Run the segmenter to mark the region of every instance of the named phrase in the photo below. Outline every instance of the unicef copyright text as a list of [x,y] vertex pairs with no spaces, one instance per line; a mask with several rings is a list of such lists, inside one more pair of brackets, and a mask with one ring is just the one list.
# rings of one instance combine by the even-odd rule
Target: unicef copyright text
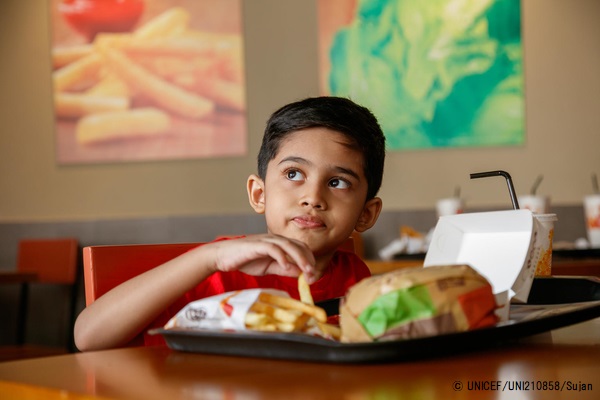
[[469,381],[454,381],[452,385],[455,391],[460,391],[464,390],[471,391],[578,391],[592,391],[593,387],[591,383],[587,383],[579,381],[561,380],[563,381],[553,380],[508,380],[504,381],[500,380],[478,381]]

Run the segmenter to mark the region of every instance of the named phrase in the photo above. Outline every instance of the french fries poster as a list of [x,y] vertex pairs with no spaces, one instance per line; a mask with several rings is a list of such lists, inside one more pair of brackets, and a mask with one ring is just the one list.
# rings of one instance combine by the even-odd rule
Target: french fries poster
[[392,150],[404,150],[457,147],[519,146],[525,143],[525,115],[520,0],[319,0],[319,45],[321,69],[321,91],[325,94],[348,96],[371,109],[378,118],[386,136],[388,148]]
[[58,164],[73,164],[243,156],[247,150],[247,136],[244,58],[242,31],[241,0],[51,0],[52,51],[56,146]]

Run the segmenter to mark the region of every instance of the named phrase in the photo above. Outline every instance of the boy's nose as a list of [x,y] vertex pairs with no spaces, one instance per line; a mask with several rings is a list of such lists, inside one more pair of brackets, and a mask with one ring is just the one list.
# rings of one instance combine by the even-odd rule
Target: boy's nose
[[321,189],[321,188],[313,186],[307,185],[306,190],[301,200],[301,206],[307,206],[318,209],[325,209],[327,205]]

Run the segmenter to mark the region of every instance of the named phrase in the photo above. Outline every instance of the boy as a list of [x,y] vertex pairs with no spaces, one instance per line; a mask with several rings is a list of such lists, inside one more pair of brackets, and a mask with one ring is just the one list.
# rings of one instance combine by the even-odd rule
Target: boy
[[[247,182],[248,200],[255,211],[265,215],[269,233],[207,243],[116,287],[83,310],[75,323],[75,343],[81,351],[123,346],[150,326],[161,326],[182,307],[190,301],[224,292],[249,288],[275,288],[285,290],[297,299],[297,277],[301,272],[305,274],[315,301],[343,296],[348,288],[370,274],[365,264],[354,254],[337,250],[355,231],[362,232],[374,226],[382,207],[382,200],[376,196],[382,181],[385,152],[385,138],[377,121],[370,111],[347,99],[334,97],[318,97],[307,99],[287,105],[275,112],[268,121],[258,158],[258,175],[251,175]],[[146,345],[152,342],[151,337],[146,336]]]

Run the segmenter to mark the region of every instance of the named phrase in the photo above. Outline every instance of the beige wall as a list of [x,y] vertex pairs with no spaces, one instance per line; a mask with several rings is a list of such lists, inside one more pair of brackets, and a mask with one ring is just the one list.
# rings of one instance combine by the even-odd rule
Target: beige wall
[[[0,85],[0,221],[68,220],[198,214],[229,214],[250,212],[245,193],[245,178],[255,170],[255,158],[265,121],[274,109],[287,102],[318,93],[316,17],[315,1],[244,0],[244,14],[249,114],[249,155],[240,158],[67,166],[56,166],[51,98],[48,1],[3,0],[0,16]],[[502,178],[469,181],[469,172],[502,169],[511,172],[518,192],[526,192],[538,174],[546,176],[539,192],[551,195],[554,204],[579,204],[582,196],[591,191],[590,172],[600,173],[600,18],[600,0],[522,0],[526,81],[527,141],[524,147],[509,148],[434,150],[394,153],[388,155],[382,195],[386,210],[431,209],[436,199],[451,194],[456,185],[460,185],[470,207],[510,206],[505,183]]]

